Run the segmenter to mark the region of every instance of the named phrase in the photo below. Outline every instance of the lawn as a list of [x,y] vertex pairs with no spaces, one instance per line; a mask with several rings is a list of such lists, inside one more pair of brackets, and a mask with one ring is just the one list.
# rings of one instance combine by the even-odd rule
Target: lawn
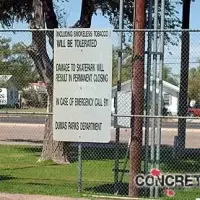
[[[42,163],[37,162],[41,151],[40,147],[16,146],[0,145],[0,192],[35,194],[40,194],[53,195],[79,197],[77,190],[77,179],[78,181],[77,172],[77,162],[76,158],[70,165],[58,165],[50,161]],[[91,149],[87,148],[83,148],[83,194],[89,195],[93,194],[98,195],[113,195],[113,174],[112,170],[114,166],[114,148],[93,148]],[[167,154],[171,151],[164,151],[165,156],[163,156],[162,165],[162,169],[167,172],[187,172],[200,172],[200,162],[197,160],[184,161],[180,163],[172,161]],[[200,189],[180,189],[176,191],[176,196],[169,199],[176,200],[191,200],[200,197]],[[127,195],[128,189],[128,173],[125,176],[124,183],[120,187],[120,195]],[[123,148],[120,153],[121,160],[125,153],[125,149]],[[170,198],[168,197],[162,197],[163,200]],[[72,150],[77,153],[76,149]]]
[[[39,157],[41,150],[40,148],[34,148],[23,146],[14,146],[0,145],[0,191],[3,192],[19,193],[38,194],[56,195],[67,196],[78,196],[77,187],[77,179],[78,181],[77,172],[77,161],[75,161],[69,165],[58,165],[52,162],[38,163],[37,161]],[[94,186],[99,186],[107,184],[112,184],[113,178],[112,172],[113,164],[113,159],[93,160],[87,160],[83,153],[83,185],[84,193],[88,194],[92,194],[94,190],[99,188],[91,188]],[[92,152],[90,152],[91,159],[94,159],[95,150]],[[89,152],[85,151],[87,157]],[[99,158],[101,156],[99,153]]]

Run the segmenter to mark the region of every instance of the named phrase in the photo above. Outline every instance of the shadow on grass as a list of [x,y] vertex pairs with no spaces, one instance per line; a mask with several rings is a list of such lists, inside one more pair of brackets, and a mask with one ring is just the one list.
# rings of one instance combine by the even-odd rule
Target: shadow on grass
[[[105,159],[114,160],[115,156],[115,150],[116,146],[112,143],[107,144],[95,143],[86,143],[82,144],[82,160],[103,160]],[[68,151],[70,155],[71,161],[71,162],[75,162],[78,161],[78,144],[76,143],[71,143]],[[42,150],[42,146],[38,147],[32,146],[26,146],[20,147],[21,146],[17,147],[20,151],[25,152],[37,154],[38,156],[41,154]],[[125,156],[127,149],[127,145],[121,144],[117,147],[119,147],[119,159],[123,159]]]
[[36,146],[22,145],[18,145],[13,147],[19,151],[19,152],[30,153],[39,154],[40,155],[42,151],[42,146]]
[[164,169],[164,171],[168,171],[180,173],[196,173],[200,172],[200,161],[198,160],[199,161],[193,160],[189,161],[185,160],[180,161],[176,160],[171,160],[170,162],[166,163],[164,163],[163,171]]
[[[160,152],[160,168],[163,172],[167,171],[165,172],[190,173],[196,173],[200,172],[200,149],[186,149],[181,153],[183,154],[182,159],[178,159],[175,157],[174,156],[174,150],[173,146],[165,145],[161,145]],[[142,158],[144,161],[144,147],[143,150],[143,158]],[[150,146],[149,148],[149,159],[150,157]]]
[[18,178],[12,177],[14,176],[4,175],[0,175],[0,181],[3,181],[16,179]]
[[[87,192],[91,192],[93,193],[106,194],[112,195],[116,192],[115,189],[115,184],[103,184],[101,185],[96,186],[92,187],[90,187],[83,189]],[[127,183],[119,183],[117,187],[118,188],[117,192],[118,190],[118,195],[124,196],[128,196],[129,184]],[[150,189],[148,188],[141,188],[140,187],[139,192],[140,197],[149,197],[149,195]],[[160,189],[159,192],[159,196],[163,196],[163,189]]]
[[1,170],[5,170],[7,171],[11,170],[9,171],[16,170],[31,169],[41,168],[43,166],[57,166],[57,164],[50,161],[46,161],[38,165],[24,166],[23,165],[20,167],[5,168],[1,168]]
[[182,159],[177,159],[177,158],[173,156],[173,147],[167,146],[165,146],[161,148],[161,160],[160,158],[161,165],[161,169],[164,171],[170,172],[185,173],[196,173],[200,172],[200,149],[185,149],[183,153],[182,151],[183,156]]
[[[196,172],[200,172],[200,149],[185,149],[183,159],[179,160],[173,157],[173,147],[171,146],[166,145],[162,145],[160,151],[160,158],[161,170],[165,171],[178,172],[185,172],[189,173]],[[102,160],[106,159],[113,160],[115,159],[115,153],[116,145],[113,143],[104,144],[98,143],[83,143],[82,146],[82,160]],[[34,155],[39,157],[42,151],[42,146],[15,146],[18,150],[23,152],[34,153]],[[76,162],[78,158],[78,143],[71,143],[69,149],[71,160],[71,162]],[[127,149],[127,145],[125,144],[120,144],[119,146],[118,144],[119,159],[124,159]],[[144,161],[144,154],[145,150],[143,146],[143,148],[142,158]],[[150,156],[150,146],[149,148],[149,158]]]
[[[91,187],[88,187],[84,189],[85,191],[95,193],[113,194],[115,193],[115,185],[111,183],[109,184],[104,184]],[[118,185],[119,190],[118,193],[120,195],[128,195],[128,183],[122,183]]]
[[[115,158],[115,152],[116,146],[112,143],[108,143],[110,144],[96,144],[88,145],[83,146],[82,156],[83,160],[101,160],[105,159],[114,160]],[[128,146],[120,144],[122,145],[118,145],[118,151],[119,159],[123,159],[125,156],[127,149],[127,147]],[[72,151],[78,152],[78,148],[74,146]]]
[[29,185],[40,186],[52,186],[53,184],[46,183],[42,183],[36,182],[37,183],[33,182],[29,182],[25,184]]
[[[180,173],[184,173],[182,174],[189,173],[200,173],[200,150],[198,149],[185,149],[184,155],[185,155],[182,160],[179,160],[173,157],[173,147],[171,146],[163,145],[161,146],[160,157],[160,161],[161,165],[160,167],[161,171],[165,172]],[[104,184],[100,185],[97,185],[93,187],[89,187],[84,190],[95,193],[108,194],[113,194],[115,193],[114,188],[114,184]],[[118,194],[121,195],[128,195],[128,183],[120,183],[118,187],[119,189]],[[149,194],[149,189],[140,188],[140,193],[141,197],[147,197]],[[159,194],[160,192],[160,196],[163,196],[163,189],[160,189]],[[143,151],[142,155],[144,161],[144,151],[145,149],[143,147]],[[150,146],[149,148],[149,157],[150,155]]]
[[[116,146],[112,143],[107,144],[103,144],[99,143],[99,144],[94,143],[92,144],[86,143],[82,145],[82,160],[114,160],[115,158],[115,152]],[[74,143],[70,148],[70,154],[71,160],[72,162],[76,162],[78,159],[78,144]],[[125,156],[127,150],[127,146],[122,144],[121,143],[118,147],[118,151],[119,159],[123,159]]]

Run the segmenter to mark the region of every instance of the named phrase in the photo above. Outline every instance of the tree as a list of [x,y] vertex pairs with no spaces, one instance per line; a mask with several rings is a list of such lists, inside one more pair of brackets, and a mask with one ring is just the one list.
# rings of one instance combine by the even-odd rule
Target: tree
[[0,53],[1,51],[0,58],[0,70],[2,75],[12,75],[12,80],[14,84],[18,90],[22,90],[24,87],[28,86],[28,83],[31,82],[36,81],[38,78],[37,73],[34,71],[33,64],[32,60],[29,58],[27,54],[23,49],[20,43],[15,44],[11,47],[11,39],[7,38],[0,37]]
[[[131,79],[131,70],[132,72],[131,65],[132,65],[131,62],[131,49],[132,48],[128,47],[124,50],[123,59],[123,66],[121,76],[121,81],[122,83]],[[117,84],[118,79],[117,81],[118,66],[118,59],[117,55],[118,57],[117,51],[118,53],[118,48],[114,48],[113,51],[113,57],[112,74],[112,85],[114,86],[118,85]]]
[[[104,16],[108,16],[109,19],[111,24],[116,28],[118,28],[119,20],[119,1],[117,0],[103,0],[105,1],[99,0],[95,0],[96,6],[94,7],[101,9],[102,12]],[[176,4],[181,4],[183,0],[179,0],[174,3],[169,0],[166,0],[165,5],[166,5],[166,9],[165,13],[166,17],[165,29],[175,29],[181,26],[181,22],[177,14],[179,13],[176,9]],[[124,18],[123,22],[125,30],[126,29],[132,29],[133,27],[133,15],[134,17],[133,9],[134,1],[130,0],[124,0]],[[178,43],[179,34],[175,32],[169,32],[165,34],[165,43],[169,42],[174,45]],[[160,12],[158,15],[158,27],[160,27],[161,17]],[[146,15],[146,23],[145,25],[147,29],[148,21],[148,15]],[[148,9],[149,1],[147,0],[146,9],[147,10]],[[159,1],[159,10],[161,6],[161,1]],[[173,39],[172,39],[171,35],[172,36],[178,36]],[[132,34],[130,34],[130,39],[132,39]],[[152,24],[154,24],[153,21]]]
[[191,68],[189,72],[189,76],[188,89],[188,95],[190,100],[192,100],[199,101],[200,99],[200,67],[196,67],[198,68]]
[[[8,26],[12,24],[14,20],[24,20],[29,23],[31,29],[40,29],[46,27],[49,29],[59,28],[59,23],[57,15],[56,17],[56,12],[55,7],[52,0],[10,0],[12,1],[3,0],[0,9],[0,22],[4,25]],[[53,60],[50,59],[46,48],[46,36],[50,40],[48,41],[53,51],[53,32],[51,31],[41,32],[43,31],[32,31],[32,45],[27,48],[27,51],[33,60],[36,67],[41,78],[47,85],[47,90],[49,97],[49,111],[52,112],[53,110],[53,95],[52,91],[53,83]],[[119,4],[119,0],[82,0],[82,4],[81,9],[80,18],[71,28],[88,28],[91,26],[91,22],[93,14],[96,14],[98,10],[101,10],[104,16],[109,17],[110,22],[117,28],[118,26]],[[69,158],[67,153],[68,147],[67,143],[53,141],[52,132],[52,119],[50,115],[46,121],[45,127],[45,131],[43,143],[43,149],[40,160],[44,160],[51,159],[59,163],[69,163]],[[175,28],[179,27],[179,21],[174,8],[172,4],[167,0],[167,15],[171,17],[167,19],[167,24],[168,28]],[[125,0],[124,9],[125,9],[124,16],[125,28],[132,28],[133,16],[133,5],[131,0]],[[175,43],[171,39],[169,35],[166,35],[166,41]],[[67,2],[67,0],[59,0],[59,2]]]
[[[10,1],[5,0],[1,0],[0,15],[0,23],[4,26],[11,26],[14,21],[24,21],[29,22],[33,8],[32,3],[33,5],[33,0],[8,0]],[[116,28],[118,28],[119,16],[119,0],[93,0],[94,5],[93,8],[93,14],[97,14],[98,11],[101,11],[103,16],[107,17],[112,25]],[[174,3],[169,0],[166,0],[166,18],[165,29],[175,29],[180,27],[181,23],[180,19],[179,19],[177,14],[180,13],[176,9],[176,4],[181,4],[183,0],[179,0]],[[58,0],[54,2],[51,0],[55,12],[57,16],[59,26],[65,25],[66,15],[67,15],[65,7],[67,7],[66,3],[71,0]],[[124,25],[125,29],[129,29],[133,28],[133,9],[134,1],[130,0],[124,0]],[[176,32],[172,33],[165,33],[165,41],[173,44],[177,44],[177,38],[174,39],[170,36],[179,35]],[[160,19],[161,17],[159,12],[158,20],[158,26],[160,26]],[[147,2],[146,9],[148,8],[148,0]],[[146,20],[146,27],[149,21]],[[159,1],[159,6],[161,5],[161,1]],[[148,15],[147,18],[148,20]]]
[[163,69],[163,77],[162,77],[164,81],[168,82],[176,86],[180,85],[179,84],[177,79],[176,78],[176,74],[175,76],[172,72],[172,68],[167,66],[164,66]]
[[[123,82],[127,81],[131,79],[131,74],[132,70],[131,68],[132,62],[131,57],[132,59],[132,50],[130,46],[126,46],[125,50],[124,48],[123,59],[123,65],[121,77]],[[172,68],[168,66],[164,66],[163,69],[163,80],[172,84],[176,86],[180,85],[177,77],[178,75],[172,73]],[[118,67],[117,48],[114,48],[113,53],[113,73],[113,77],[112,82],[114,87],[117,83],[117,77]]]
[[42,108],[41,107],[45,108],[46,106],[47,98],[47,94],[45,93],[39,93],[33,88],[31,88],[27,90],[23,90],[21,95],[25,100],[26,101],[28,106],[33,107],[38,107]]

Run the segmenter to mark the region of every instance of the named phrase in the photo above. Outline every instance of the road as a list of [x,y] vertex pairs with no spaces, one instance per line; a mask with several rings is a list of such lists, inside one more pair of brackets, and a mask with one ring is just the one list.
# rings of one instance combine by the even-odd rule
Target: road
[[[45,122],[45,117],[43,116],[36,116],[38,117],[32,116],[18,116],[12,117],[13,116],[9,117],[0,117],[0,123],[12,123],[29,124],[44,124]],[[176,122],[163,122],[162,125],[163,128],[176,128],[178,127],[178,123]],[[191,122],[187,122],[187,129],[200,129],[200,122],[198,123]],[[113,120],[112,122],[112,127],[113,125]]]
[[[0,143],[10,143],[8,142],[19,144],[19,143],[34,144],[34,145],[41,144],[43,139],[44,133],[44,129],[45,117],[43,116],[38,117],[34,116],[14,116],[16,117],[0,116]],[[197,141],[200,141],[200,123],[188,122],[187,125],[187,138],[186,147],[191,148],[200,148],[200,143]],[[162,144],[167,145],[173,145],[174,138],[177,134],[177,129],[178,125],[177,122],[162,122]],[[130,136],[130,129],[121,128],[120,141],[122,143],[128,143]],[[115,141],[115,130],[113,127],[111,130],[111,141]]]
[[0,123],[15,123],[30,124],[44,124],[45,122],[45,117],[43,116],[22,116],[18,115],[20,116],[13,116],[15,117],[11,116],[9,117],[5,116],[1,116],[0,119]]
[[[3,144],[5,143],[9,144],[9,142],[18,144],[26,142],[26,143],[33,144],[38,145],[36,144],[41,144],[43,139],[44,133],[44,124],[22,124],[18,123],[14,124],[8,123],[1,123],[0,126],[0,143]],[[200,130],[198,129],[187,129],[186,143],[186,147],[189,148],[200,148]],[[177,134],[177,129],[173,128],[162,128],[162,138],[161,143],[164,145],[173,145],[174,138]],[[120,142],[123,143],[128,143],[130,136],[130,129],[121,129],[120,136]],[[111,142],[115,141],[115,129],[111,128]]]

